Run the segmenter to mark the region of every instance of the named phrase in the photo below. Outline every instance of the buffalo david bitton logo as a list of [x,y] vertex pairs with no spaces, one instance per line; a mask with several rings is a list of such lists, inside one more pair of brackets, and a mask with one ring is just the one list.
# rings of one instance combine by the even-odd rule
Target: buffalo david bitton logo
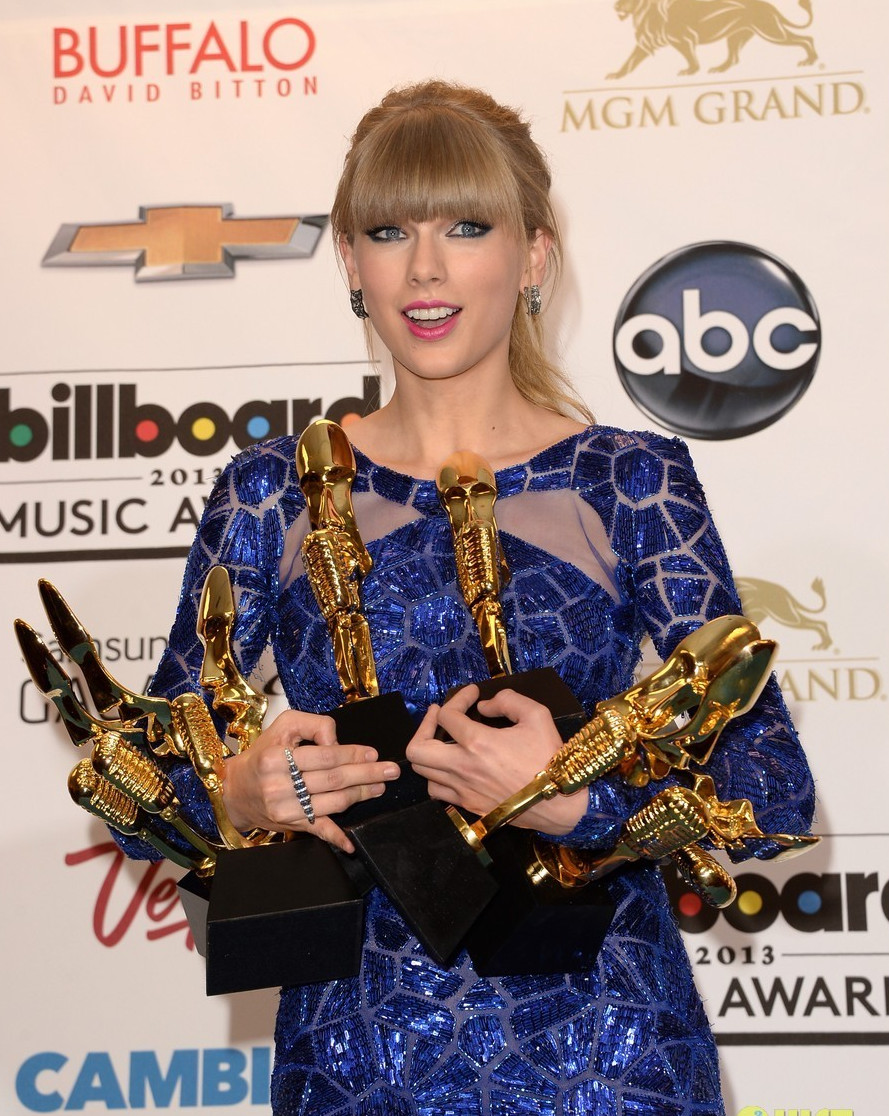
[[235,260],[306,258],[312,256],[327,221],[327,215],[293,216],[278,218],[233,218],[231,204],[141,207],[139,222],[83,225],[63,224],[41,262],[47,267],[113,266],[134,266],[137,282],[195,278],[232,278],[235,272]]
[[679,71],[679,75],[692,75],[700,70],[697,54],[697,46],[725,40],[728,52],[724,62],[709,68],[712,73],[722,73],[739,63],[742,46],[755,37],[776,45],[802,48],[804,55],[798,65],[813,65],[817,60],[813,38],[798,33],[812,24],[811,0],[798,0],[807,17],[802,24],[791,23],[774,5],[763,0],[617,0],[615,8],[621,20],[632,19],[637,44],[621,68],[607,77],[621,79],[662,47],[671,46],[686,60],[686,67]]

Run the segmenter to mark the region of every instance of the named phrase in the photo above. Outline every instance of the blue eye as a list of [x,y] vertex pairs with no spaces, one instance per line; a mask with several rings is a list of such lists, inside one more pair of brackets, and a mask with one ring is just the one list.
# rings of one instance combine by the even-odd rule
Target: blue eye
[[449,231],[448,235],[452,235],[464,238],[476,238],[484,236],[491,230],[491,226],[481,222],[465,220],[456,222]]
[[367,230],[366,235],[373,241],[383,242],[401,239],[405,236],[402,229],[397,226],[380,226]]

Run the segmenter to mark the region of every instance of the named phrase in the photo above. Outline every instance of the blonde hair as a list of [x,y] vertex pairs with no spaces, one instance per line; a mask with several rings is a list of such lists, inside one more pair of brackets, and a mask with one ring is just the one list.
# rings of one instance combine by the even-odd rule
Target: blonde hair
[[[560,233],[549,195],[551,178],[546,157],[532,138],[528,124],[512,109],[501,105],[483,91],[433,79],[426,82],[392,90],[362,118],[354,134],[331,210],[333,237],[350,241],[368,229],[401,221],[424,221],[451,217],[501,225],[517,239],[529,242],[539,229],[552,239],[547,276],[557,276],[561,257]],[[517,389],[531,402],[563,414],[578,413],[592,423],[592,415],[565,375],[545,354],[541,317],[528,315],[523,299],[518,299],[510,333],[509,368]]]

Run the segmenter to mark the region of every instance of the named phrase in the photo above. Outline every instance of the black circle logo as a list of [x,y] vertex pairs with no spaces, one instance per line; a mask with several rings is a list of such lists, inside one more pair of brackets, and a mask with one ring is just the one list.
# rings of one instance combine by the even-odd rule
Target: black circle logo
[[725,439],[749,435],[777,421],[800,400],[814,376],[820,353],[820,325],[816,305],[801,279],[786,264],[765,251],[743,243],[716,241],[685,246],[658,261],[635,282],[619,308],[614,331],[614,357],[619,376],[632,401],[649,417],[683,436],[705,439]]

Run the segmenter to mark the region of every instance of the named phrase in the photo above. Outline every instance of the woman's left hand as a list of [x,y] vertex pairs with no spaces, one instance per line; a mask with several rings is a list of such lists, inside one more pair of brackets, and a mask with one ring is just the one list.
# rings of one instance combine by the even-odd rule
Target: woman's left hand
[[[442,706],[431,705],[407,749],[407,757],[417,773],[428,780],[428,795],[482,816],[531,781],[563,744],[548,708],[508,688],[488,700],[479,702],[479,710],[485,717],[504,717],[514,723],[506,728],[493,728],[473,720],[465,714],[478,698],[478,687],[467,685]],[[557,836],[572,831],[586,811],[589,793],[584,790],[570,796],[556,795],[553,799],[536,804],[511,823]],[[433,736],[439,724],[455,742],[446,744]]]

